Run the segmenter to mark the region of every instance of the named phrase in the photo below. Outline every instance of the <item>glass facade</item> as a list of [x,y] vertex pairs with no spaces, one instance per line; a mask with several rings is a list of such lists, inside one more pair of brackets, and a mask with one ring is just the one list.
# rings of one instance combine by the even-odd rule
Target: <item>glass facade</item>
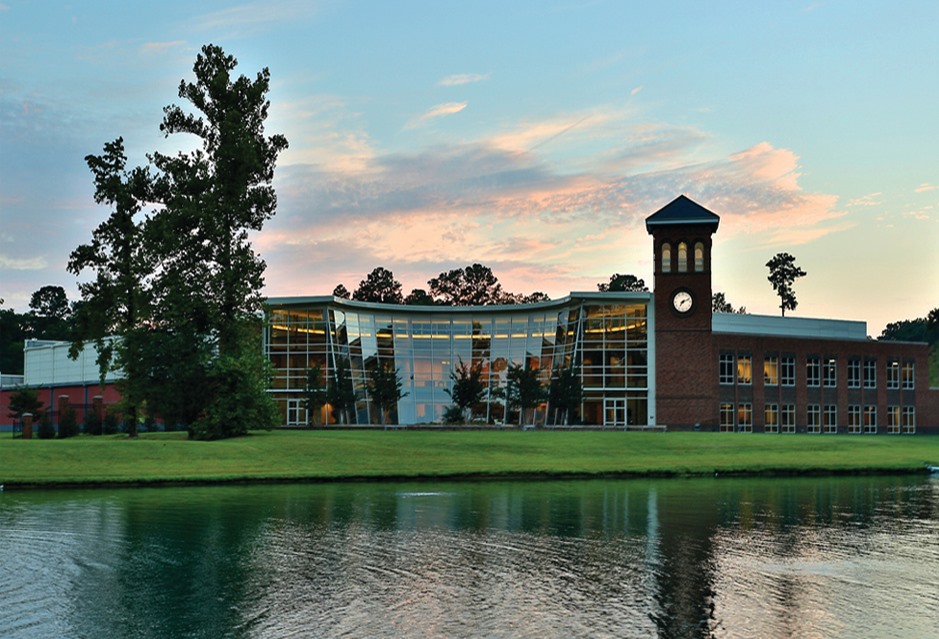
[[[381,367],[396,369],[405,394],[388,417],[394,424],[438,424],[451,404],[452,372],[461,364],[479,368],[488,397],[471,411],[472,422],[492,424],[518,424],[518,412],[507,407],[504,398],[509,368],[514,364],[536,370],[546,391],[556,370],[574,366],[584,391],[580,408],[567,418],[570,424],[623,427],[648,425],[652,414],[654,345],[650,293],[585,293],[539,304],[481,307],[405,306],[364,303],[327,297],[270,299],[263,346],[276,372],[270,391],[277,402],[285,426],[335,423],[338,417],[328,404],[313,421],[305,414],[303,398],[310,369],[318,366],[326,381],[340,369],[348,370],[357,399],[348,421],[359,424],[381,423],[378,407],[369,398],[370,371]],[[566,420],[545,401],[528,419],[540,426],[560,425]]]

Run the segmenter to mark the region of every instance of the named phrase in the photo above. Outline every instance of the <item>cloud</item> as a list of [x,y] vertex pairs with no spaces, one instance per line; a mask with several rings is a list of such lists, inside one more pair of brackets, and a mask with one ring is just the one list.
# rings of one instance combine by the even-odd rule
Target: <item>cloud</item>
[[186,41],[182,40],[172,40],[174,41],[158,42],[151,42],[145,43],[140,47],[143,54],[150,55],[157,55],[162,54],[170,50],[186,45]]
[[465,74],[456,74],[447,76],[443,78],[438,82],[438,86],[459,86],[488,80],[491,74],[467,73]]
[[467,102],[449,102],[436,105],[420,116],[409,122],[406,128],[413,128],[428,120],[451,115],[458,113],[464,110],[467,106]]
[[48,266],[46,259],[42,256],[26,258],[13,258],[0,254],[0,268],[19,271],[42,270]]
[[939,186],[927,183],[921,183],[914,191],[918,193],[926,192],[934,190],[939,189]]
[[882,192],[877,192],[869,194],[857,198],[853,198],[847,202],[847,206],[852,207],[863,207],[878,206],[882,204],[883,202],[880,196],[883,196]]
[[193,24],[197,30],[206,31],[216,31],[222,29],[237,30],[244,29],[248,32],[255,32],[264,27],[276,24],[297,22],[315,13],[317,9],[316,3],[299,0],[285,0],[269,1],[249,3],[231,7],[208,13],[194,19]]

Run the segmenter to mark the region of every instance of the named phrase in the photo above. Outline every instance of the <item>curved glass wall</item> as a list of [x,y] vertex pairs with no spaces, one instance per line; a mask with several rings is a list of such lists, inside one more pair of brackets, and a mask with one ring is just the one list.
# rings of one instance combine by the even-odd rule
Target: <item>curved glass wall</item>
[[618,427],[648,425],[652,392],[651,295],[647,293],[593,293],[572,295],[561,300],[529,305],[479,307],[417,307],[363,303],[327,297],[270,299],[264,347],[276,372],[270,390],[277,402],[285,426],[336,423],[341,417],[329,404],[316,416],[306,415],[304,394],[310,369],[318,366],[326,380],[341,370],[347,371],[356,395],[355,410],[345,419],[356,424],[381,423],[380,415],[369,395],[368,377],[374,368],[396,369],[405,395],[388,416],[393,424],[439,423],[451,404],[452,373],[461,363],[479,367],[488,397],[471,409],[472,422],[491,424],[519,424],[518,411],[507,408],[504,397],[510,367],[515,364],[535,370],[545,390],[561,368],[573,366],[583,389],[583,400],[575,413],[565,416],[545,402],[525,419],[540,426],[575,424]]

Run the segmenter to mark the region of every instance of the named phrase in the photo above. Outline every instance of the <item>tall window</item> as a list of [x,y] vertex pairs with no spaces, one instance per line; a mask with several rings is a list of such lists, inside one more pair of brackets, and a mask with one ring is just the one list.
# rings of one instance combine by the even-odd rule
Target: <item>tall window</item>
[[820,386],[820,359],[817,357],[807,357],[806,374],[806,384],[810,387],[816,387]]
[[704,246],[702,242],[696,242],[694,246],[694,268],[695,272],[703,272],[704,268]]
[[764,358],[764,384],[768,386],[776,386],[779,382],[779,358],[775,355],[766,355]]
[[915,362],[903,362],[901,368],[901,376],[902,388],[905,390],[913,390],[915,385],[914,378],[915,378],[914,371]]
[[865,433],[877,433],[877,410],[876,405],[867,405],[864,407],[863,422],[863,428]]
[[720,432],[733,432],[734,430],[735,416],[734,405],[731,403],[720,403]]
[[877,384],[876,373],[876,360],[872,359],[865,359],[864,362],[863,376],[864,382],[864,388],[871,389],[876,388]]
[[902,413],[901,432],[905,434],[912,434],[916,432],[915,407],[913,406],[904,406],[902,409]]
[[772,403],[764,405],[764,431],[770,433],[777,433],[779,430],[779,409],[778,404]]
[[737,415],[738,429],[739,432],[752,432],[752,427],[753,423],[752,418],[752,404],[748,403],[742,403],[738,405]]
[[661,250],[661,272],[666,273],[671,272],[671,247],[670,243],[663,243]]
[[823,383],[825,387],[832,388],[837,386],[837,360],[833,357],[827,357],[823,364]]
[[857,358],[852,358],[848,360],[848,379],[847,384],[849,389],[856,389],[861,387],[861,361]]
[[686,242],[680,242],[678,245],[678,272],[687,272],[688,260],[688,250]]
[[900,431],[900,418],[901,412],[899,406],[892,405],[887,407],[887,432],[890,434],[898,434]]
[[780,372],[781,384],[784,386],[795,386],[795,360],[794,356],[783,356],[781,359],[781,367]]
[[893,360],[887,362],[887,389],[900,389],[900,362]]
[[856,434],[861,433],[861,406],[856,404],[848,405],[848,432]]
[[752,359],[751,355],[739,355],[737,359],[737,383],[743,385],[748,385],[752,384]]
[[833,404],[829,404],[825,406],[824,415],[824,420],[823,424],[825,433],[837,433],[837,405]]
[[791,403],[787,404],[782,404],[780,412],[780,421],[781,431],[784,433],[795,433],[796,429],[795,424],[796,424],[795,415],[795,405]]
[[809,404],[807,407],[807,433],[817,433],[821,432],[821,408],[819,404]]
[[732,385],[734,382],[735,376],[734,378],[735,370],[734,372],[735,357],[733,353],[721,353],[719,361],[719,383],[723,385]]

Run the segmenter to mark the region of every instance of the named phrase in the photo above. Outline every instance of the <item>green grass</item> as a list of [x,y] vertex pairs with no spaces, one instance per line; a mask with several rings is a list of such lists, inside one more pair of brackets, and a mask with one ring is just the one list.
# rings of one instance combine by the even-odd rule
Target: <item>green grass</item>
[[505,477],[512,476],[667,475],[739,473],[917,472],[927,464],[939,464],[939,437],[784,435],[696,433],[458,431],[402,431],[258,431],[244,437],[216,442],[187,441],[184,433],[146,434],[133,441],[122,436],[100,437],[84,436],[68,440],[28,440],[0,438],[0,485],[84,485],[88,484],[390,478]]

